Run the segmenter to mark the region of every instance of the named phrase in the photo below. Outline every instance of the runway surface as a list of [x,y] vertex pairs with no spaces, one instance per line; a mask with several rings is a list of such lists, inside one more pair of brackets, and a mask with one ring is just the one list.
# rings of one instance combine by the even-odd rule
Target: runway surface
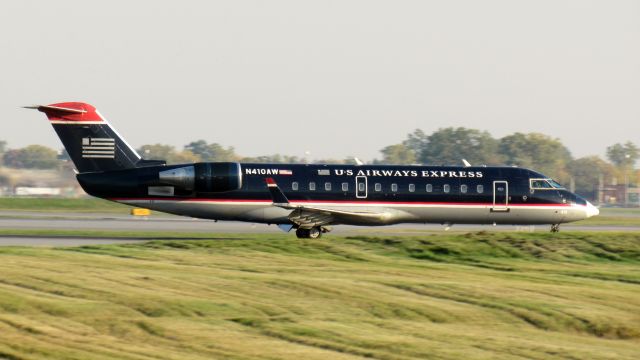
[[[146,232],[150,231],[214,233],[283,233],[276,225],[255,224],[236,222],[219,222],[165,215],[146,217],[135,217],[127,215],[88,213],[76,213],[14,212],[0,211],[0,229],[81,230],[90,230]],[[149,239],[84,238],[39,236],[10,236],[0,236],[0,246],[71,246],[145,241]],[[416,235],[429,231],[445,231],[445,227],[437,224],[402,224],[393,226],[377,227],[335,226],[330,234],[345,235]],[[548,231],[549,226],[502,226],[480,225],[454,225],[450,231]],[[560,228],[566,231],[640,231],[640,226],[585,226],[565,224]]]
[[95,245],[106,244],[129,243],[143,242],[148,241],[147,239],[107,238],[90,238],[60,237],[53,237],[45,236],[39,237],[27,236],[23,237],[19,236],[0,236],[0,246],[74,246]]

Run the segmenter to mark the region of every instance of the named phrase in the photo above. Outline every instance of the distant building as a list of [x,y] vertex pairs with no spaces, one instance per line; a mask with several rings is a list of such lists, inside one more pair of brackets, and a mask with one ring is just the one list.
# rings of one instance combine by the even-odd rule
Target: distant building
[[62,188],[50,187],[15,187],[15,195],[18,196],[60,196],[62,193]]
[[598,195],[597,202],[602,205],[626,206],[633,207],[640,207],[640,188],[633,185],[619,184],[610,184],[604,185],[598,190]]

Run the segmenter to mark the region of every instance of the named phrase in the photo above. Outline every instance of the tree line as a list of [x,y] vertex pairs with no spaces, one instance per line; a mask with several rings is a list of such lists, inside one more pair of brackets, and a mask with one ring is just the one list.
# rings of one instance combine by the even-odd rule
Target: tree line
[[[607,147],[606,160],[596,156],[574,158],[569,150],[559,139],[538,133],[515,133],[499,138],[494,138],[486,131],[461,127],[450,127],[441,129],[429,134],[419,129],[407,135],[405,141],[387,146],[380,150],[382,158],[373,160],[372,164],[396,164],[461,165],[463,158],[473,165],[505,165],[532,168],[565,184],[573,183],[577,192],[587,195],[592,194],[600,181],[607,183],[627,181],[634,184],[638,183],[638,172],[634,167],[640,156],[640,148],[632,142],[617,143]],[[253,157],[245,157],[237,154],[234,148],[201,140],[188,143],[181,149],[165,144],[150,144],[141,146],[137,151],[146,159],[166,160],[169,164],[205,161],[234,161],[264,163],[305,163],[307,158],[277,154]],[[31,145],[16,149],[8,149],[5,141],[0,141],[0,159],[5,167],[20,168],[53,169],[68,164],[68,156],[64,150],[60,152],[42,145]],[[316,159],[314,163],[354,163],[354,158],[346,159]]]
[[491,136],[488,132],[460,127],[441,128],[429,135],[418,129],[407,135],[406,139],[400,143],[387,146],[381,150],[382,158],[376,162],[390,164],[407,164],[416,163],[421,164],[444,165],[462,164],[462,158],[474,165],[503,165],[524,167],[533,169],[553,178],[567,186],[573,185],[575,191],[593,199],[598,185],[601,181],[606,184],[629,182],[637,185],[639,175],[634,166],[640,157],[640,148],[633,142],[617,143],[607,147],[606,160],[594,155],[574,159],[569,150],[560,140],[541,133],[515,133],[497,139]]

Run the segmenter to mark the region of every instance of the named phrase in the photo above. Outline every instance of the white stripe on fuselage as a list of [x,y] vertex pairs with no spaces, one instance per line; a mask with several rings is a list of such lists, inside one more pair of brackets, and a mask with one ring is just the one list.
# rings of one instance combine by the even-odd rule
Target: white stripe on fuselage
[[81,121],[79,120],[75,121],[55,120],[51,120],[50,123],[55,124],[76,125],[85,125],[102,124],[106,124],[103,120],[98,121]]

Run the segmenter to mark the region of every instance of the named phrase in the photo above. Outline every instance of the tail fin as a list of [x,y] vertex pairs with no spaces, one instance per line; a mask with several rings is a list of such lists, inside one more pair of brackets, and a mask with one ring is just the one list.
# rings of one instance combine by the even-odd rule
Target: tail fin
[[74,102],[68,102],[48,105],[42,105],[27,107],[45,113],[57,133],[78,171],[82,173],[87,172],[107,171],[134,168],[142,160],[139,155],[98,112],[94,107],[86,103]]

